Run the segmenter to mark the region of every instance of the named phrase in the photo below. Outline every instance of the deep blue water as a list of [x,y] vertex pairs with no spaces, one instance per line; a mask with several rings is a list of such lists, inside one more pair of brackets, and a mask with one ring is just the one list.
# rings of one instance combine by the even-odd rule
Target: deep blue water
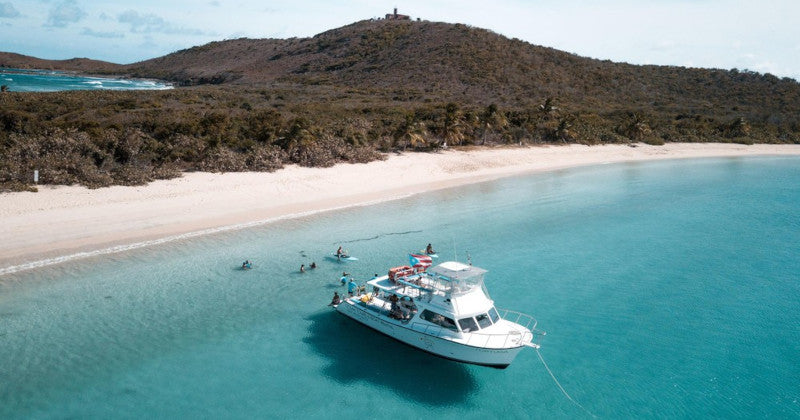
[[[0,418],[328,418],[336,416],[380,418],[579,418],[591,416],[563,396],[533,350],[524,350],[506,371],[458,364],[416,351],[344,318],[326,308],[343,268],[362,280],[406,261],[406,254],[432,242],[444,259],[471,257],[474,264],[490,270],[486,283],[498,306],[533,314],[544,331],[541,354],[568,393],[588,411],[601,418],[798,418],[800,412],[800,158],[732,158],[605,165],[507,179],[413,196],[405,199],[317,215],[0,276]],[[361,261],[344,265],[322,259],[340,243]],[[300,275],[297,268],[316,260],[319,269]],[[245,258],[257,263],[252,271],[236,270]]]
[[171,85],[156,81],[140,79],[130,79],[107,77],[95,77],[81,76],[59,71],[8,69],[0,69],[0,85],[6,85],[9,91],[26,92],[49,92],[71,90],[157,90],[170,89]]

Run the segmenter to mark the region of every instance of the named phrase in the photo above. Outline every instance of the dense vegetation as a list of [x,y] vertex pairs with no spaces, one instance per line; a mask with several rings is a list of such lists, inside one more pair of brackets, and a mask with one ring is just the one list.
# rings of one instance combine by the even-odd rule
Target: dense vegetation
[[0,92],[0,189],[28,188],[34,168],[40,170],[40,182],[51,184],[79,183],[92,187],[116,184],[138,184],[192,170],[217,171],[274,170],[287,163],[324,167],[340,162],[363,162],[381,158],[384,152],[404,149],[425,150],[473,144],[603,143],[693,141],[800,143],[800,83],[747,71],[693,69],[659,66],[636,66],[584,58],[462,25],[422,22],[364,21],[305,39],[271,40],[240,39],[212,43],[126,66],[83,60],[60,62],[25,61],[23,56],[0,55],[0,65],[14,67],[76,68],[85,71],[162,78],[183,86],[170,91],[24,93]]

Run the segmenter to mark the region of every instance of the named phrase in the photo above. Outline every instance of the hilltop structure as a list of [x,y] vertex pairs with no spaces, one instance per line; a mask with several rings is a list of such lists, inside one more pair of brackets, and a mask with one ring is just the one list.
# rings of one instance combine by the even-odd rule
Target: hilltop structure
[[385,17],[386,20],[410,20],[410,16],[406,15],[398,14],[397,9],[398,8],[394,8],[394,10],[393,14],[386,14]]

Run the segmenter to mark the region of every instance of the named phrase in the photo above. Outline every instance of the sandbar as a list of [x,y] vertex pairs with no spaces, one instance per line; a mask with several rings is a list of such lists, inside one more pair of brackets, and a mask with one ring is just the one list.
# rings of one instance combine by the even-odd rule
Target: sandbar
[[328,168],[287,167],[271,173],[242,172],[238,173],[186,173],[180,178],[156,181],[144,186],[118,186],[96,189],[73,186],[39,186],[39,192],[0,193],[0,275],[37,267],[103,250],[110,252],[126,249],[125,244],[147,244],[187,235],[317,212],[373,203],[403,197],[417,193],[496,179],[508,176],[590,165],[650,160],[713,157],[800,155],[800,145],[749,145],[706,143],[669,143],[660,147],[640,144],[590,146],[578,145],[506,147],[451,149],[433,153],[413,153],[389,154],[386,160],[360,164],[341,164]]

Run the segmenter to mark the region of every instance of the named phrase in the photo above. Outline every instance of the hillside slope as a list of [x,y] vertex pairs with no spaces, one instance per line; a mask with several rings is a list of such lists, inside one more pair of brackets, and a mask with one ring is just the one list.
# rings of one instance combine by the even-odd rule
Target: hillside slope
[[93,73],[97,73],[120,72],[124,71],[124,67],[118,64],[86,58],[75,58],[64,60],[46,60],[14,53],[4,52],[0,52],[0,67],[22,69],[60,70]]
[[424,100],[490,103],[507,106],[524,106],[541,103],[544,98],[553,97],[573,107],[605,111],[636,108],[685,112],[712,112],[726,114],[734,108],[741,113],[797,113],[800,109],[800,85],[794,80],[742,71],[698,69],[664,66],[639,66],[587,58],[505,37],[487,30],[456,24],[381,20],[360,22],[322,33],[311,38],[281,40],[269,39],[243,39],[215,42],[128,66],[127,70],[139,76],[164,78],[183,84],[218,83],[317,86],[322,85],[383,92],[407,91]]

